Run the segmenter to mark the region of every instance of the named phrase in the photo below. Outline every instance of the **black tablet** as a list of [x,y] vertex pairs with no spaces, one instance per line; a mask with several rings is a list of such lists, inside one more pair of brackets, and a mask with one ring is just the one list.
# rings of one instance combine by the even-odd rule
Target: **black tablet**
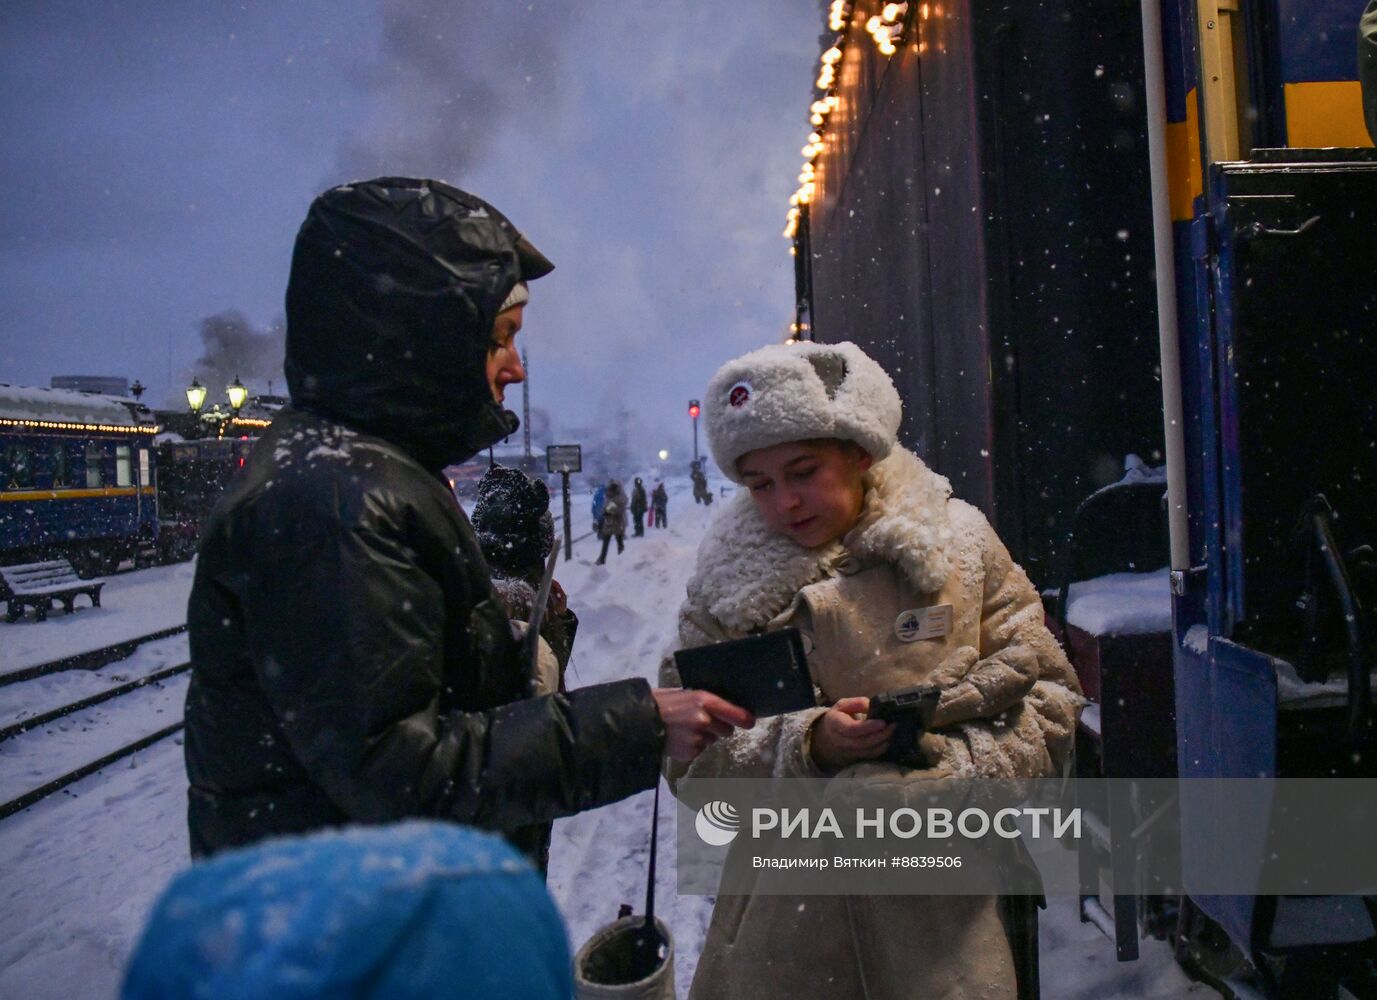
[[762,717],[814,707],[816,700],[800,633],[796,628],[786,628],[737,640],[680,650],[674,654],[677,668],[684,687],[710,691]]

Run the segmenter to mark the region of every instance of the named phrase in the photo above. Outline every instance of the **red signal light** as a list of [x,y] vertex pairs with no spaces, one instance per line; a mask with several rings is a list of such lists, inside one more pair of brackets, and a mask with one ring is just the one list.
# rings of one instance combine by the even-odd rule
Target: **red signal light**
[[688,410],[689,416],[693,419],[697,419],[700,414],[700,407],[697,401],[691,401]]

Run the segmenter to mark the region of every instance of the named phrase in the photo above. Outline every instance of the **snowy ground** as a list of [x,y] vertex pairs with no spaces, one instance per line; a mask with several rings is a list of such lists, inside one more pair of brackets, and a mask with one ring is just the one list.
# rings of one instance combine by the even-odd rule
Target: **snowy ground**
[[[171,876],[188,864],[185,824],[185,786],[180,739],[173,737],[0,823],[0,998],[104,998],[116,995],[124,963],[153,901]],[[686,485],[670,495],[669,529],[627,540],[626,553],[597,568],[597,539],[585,538],[557,573],[582,621],[569,680],[575,687],[634,674],[654,679],[660,657],[673,638],[674,618],[709,511],[693,504]],[[576,947],[603,923],[614,918],[622,901],[642,907],[652,796],[647,792],[610,807],[556,823],[549,883]],[[1100,931],[1076,921],[1074,901],[1058,898],[1042,918],[1043,996],[1049,1000],[1215,995],[1185,979],[1161,943],[1144,941],[1141,961],[1121,966]],[[11,669],[11,656],[36,663],[181,622],[191,565],[121,575],[106,614],[82,612],[10,633],[0,624],[0,670]],[[179,706],[183,680],[46,728],[0,744],[0,788],[24,784],[37,774],[70,766],[74,746],[97,747],[121,739],[131,726],[159,729]],[[680,994],[688,989],[710,910],[710,900],[674,893],[675,845],[672,802],[662,801],[657,910],[675,934]],[[40,710],[49,698],[80,697],[109,680],[60,681],[5,703],[0,687],[0,719]],[[179,656],[178,636],[112,668],[133,677]],[[589,497],[582,493],[573,500],[575,536],[588,530]]]

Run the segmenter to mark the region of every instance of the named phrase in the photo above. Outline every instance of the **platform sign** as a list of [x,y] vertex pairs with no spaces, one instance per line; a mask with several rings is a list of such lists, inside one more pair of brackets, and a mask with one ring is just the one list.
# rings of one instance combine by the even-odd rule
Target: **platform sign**
[[569,562],[572,558],[571,504],[569,474],[581,472],[581,445],[574,445],[550,445],[546,450],[548,472],[561,474],[562,485],[563,515],[565,559]]
[[549,473],[581,473],[581,445],[573,445],[551,445],[546,448],[547,467]]

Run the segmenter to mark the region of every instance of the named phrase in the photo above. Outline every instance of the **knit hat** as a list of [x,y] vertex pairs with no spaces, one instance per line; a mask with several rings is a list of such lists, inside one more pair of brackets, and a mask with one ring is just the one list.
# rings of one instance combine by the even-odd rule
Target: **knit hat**
[[501,575],[534,576],[538,581],[543,571],[545,561],[554,543],[553,519],[549,510],[550,496],[547,486],[517,469],[495,465],[481,479],[471,520],[486,560],[493,571]]
[[123,985],[122,1000],[182,1000],[193,997],[233,997],[248,1000],[484,1000],[495,996],[520,1000],[572,1000],[571,963],[564,924],[543,882],[529,862],[499,838],[446,822],[411,822],[393,826],[361,827],[265,840],[246,848],[222,853],[179,874],[161,896],[133,956]]
[[514,307],[526,304],[530,299],[528,284],[524,281],[519,281],[499,307],[498,314]]
[[849,342],[831,344],[800,342],[767,346],[724,364],[712,378],[702,401],[709,446],[718,468],[732,480],[742,482],[736,467],[737,459],[750,451],[787,442],[820,438],[854,441],[878,462],[895,446],[903,404],[888,374],[856,345]]

